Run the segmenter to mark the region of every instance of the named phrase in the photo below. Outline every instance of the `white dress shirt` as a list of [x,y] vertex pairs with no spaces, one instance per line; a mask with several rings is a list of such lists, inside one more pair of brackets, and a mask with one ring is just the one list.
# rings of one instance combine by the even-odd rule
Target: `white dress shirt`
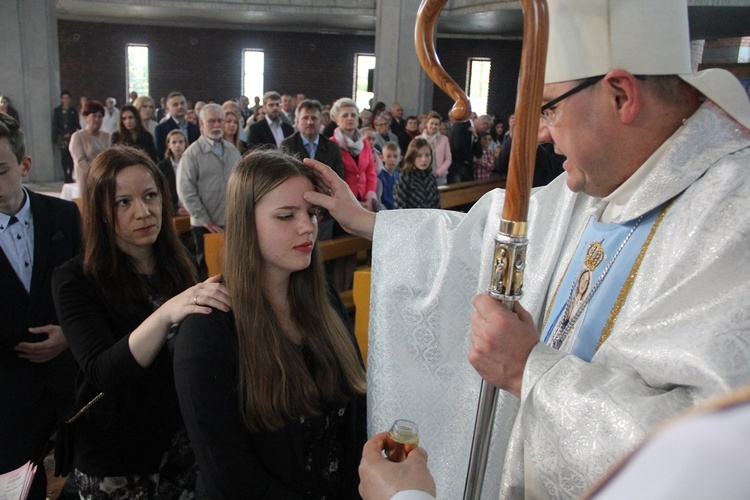
[[[0,212],[0,247],[25,288],[29,293],[31,283],[33,264],[34,234],[33,218],[30,206],[30,200],[27,192],[24,188],[25,201],[21,209],[12,217]],[[16,223],[10,225],[11,217],[18,219]]]

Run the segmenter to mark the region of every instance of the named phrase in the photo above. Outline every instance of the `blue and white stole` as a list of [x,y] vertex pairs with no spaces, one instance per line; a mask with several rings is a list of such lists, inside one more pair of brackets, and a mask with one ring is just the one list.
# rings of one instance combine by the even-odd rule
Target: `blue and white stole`
[[553,297],[552,305],[548,310],[541,340],[548,345],[574,355],[589,362],[595,353],[612,310],[640,252],[662,210],[661,205],[638,218],[623,224],[617,223],[601,223],[594,215],[590,218],[566,271]]

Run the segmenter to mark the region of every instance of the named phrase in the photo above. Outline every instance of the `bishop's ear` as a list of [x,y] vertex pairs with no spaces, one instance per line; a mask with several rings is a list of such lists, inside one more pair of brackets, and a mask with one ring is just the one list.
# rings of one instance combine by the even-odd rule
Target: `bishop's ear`
[[612,70],[604,77],[604,83],[611,96],[611,103],[615,112],[620,116],[621,121],[625,124],[630,124],[637,116],[642,103],[642,90],[636,77],[624,70]]

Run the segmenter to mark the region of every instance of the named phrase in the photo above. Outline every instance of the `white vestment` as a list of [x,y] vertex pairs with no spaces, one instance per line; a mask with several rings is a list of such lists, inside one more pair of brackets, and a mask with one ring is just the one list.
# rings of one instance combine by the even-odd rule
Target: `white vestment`
[[[643,259],[635,280],[607,338],[590,363],[538,343],[532,351],[523,376],[521,400],[501,390],[483,498],[577,497],[622,455],[634,447],[654,425],[707,397],[750,382],[750,132],[708,101],[677,131],[635,193],[612,222],[627,222],[674,198]],[[462,496],[481,380],[467,361],[473,295],[488,288],[494,243],[505,193],[499,189],[483,197],[468,214],[429,210],[379,212],[374,235],[368,366],[369,434],[387,430],[395,418],[411,418],[420,425],[420,443],[429,452],[429,466],[437,483],[438,498],[455,499]],[[530,203],[528,252],[522,303],[541,329],[548,300],[563,276],[589,216],[601,214],[607,202],[567,190],[564,174],[548,186],[535,191]]]

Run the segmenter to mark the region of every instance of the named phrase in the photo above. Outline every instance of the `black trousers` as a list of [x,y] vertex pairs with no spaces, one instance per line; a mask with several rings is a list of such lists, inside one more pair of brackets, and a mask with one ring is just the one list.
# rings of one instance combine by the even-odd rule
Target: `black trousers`
[[74,163],[71,154],[67,148],[60,148],[61,157],[61,161],[64,177],[64,182],[69,183],[73,182],[72,173],[73,173]]
[[193,235],[195,246],[195,256],[198,267],[199,278],[204,281],[208,276],[208,269],[205,261],[203,236],[210,231],[201,226],[191,226],[191,231]]
[[448,172],[447,179],[448,184],[452,184],[460,182],[469,181],[474,180],[473,171],[473,167],[471,164],[461,163],[453,163],[450,167]]

